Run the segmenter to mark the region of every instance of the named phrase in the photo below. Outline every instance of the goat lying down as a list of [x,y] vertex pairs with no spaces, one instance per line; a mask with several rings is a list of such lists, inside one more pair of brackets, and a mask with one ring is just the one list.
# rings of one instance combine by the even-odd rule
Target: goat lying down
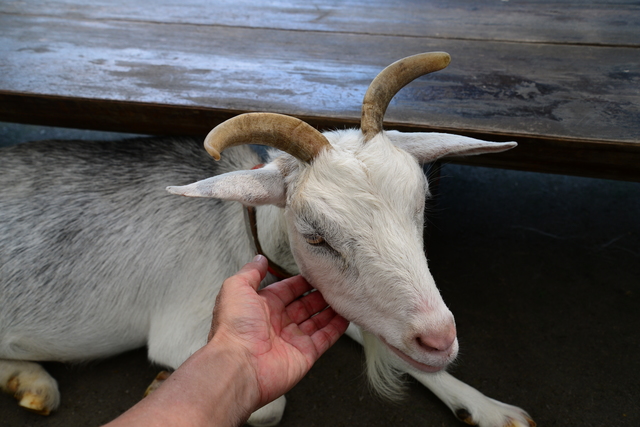
[[[46,415],[60,403],[57,384],[36,361],[79,361],[105,357],[147,344],[150,360],[175,369],[206,342],[215,298],[222,282],[256,254],[246,223],[243,205],[255,207],[258,235],[263,251],[274,263],[293,273],[300,273],[321,292],[334,309],[352,322],[348,334],[365,346],[369,379],[383,394],[394,395],[398,390],[398,375],[407,372],[434,392],[464,422],[487,427],[536,425],[523,410],[492,400],[444,371],[459,352],[454,319],[435,286],[423,250],[424,201],[429,189],[420,165],[443,157],[498,152],[514,147],[516,143],[491,143],[448,134],[383,132],[382,123],[389,101],[402,87],[421,75],[444,68],[450,61],[446,53],[429,53],[406,58],[389,66],[372,83],[364,99],[361,129],[321,133],[296,118],[266,113],[240,115],[216,127],[205,139],[205,148],[216,160],[226,148],[222,160],[213,164],[195,140],[160,138],[107,142],[39,142],[5,148],[0,155],[0,387],[15,396],[22,406]],[[284,396],[254,413],[248,423],[258,426],[278,424],[284,409]],[[263,168],[251,169],[261,161],[247,143],[271,145],[270,159]],[[200,199],[180,199],[163,191],[168,184],[192,182],[210,176],[187,186],[167,188],[168,192]]]

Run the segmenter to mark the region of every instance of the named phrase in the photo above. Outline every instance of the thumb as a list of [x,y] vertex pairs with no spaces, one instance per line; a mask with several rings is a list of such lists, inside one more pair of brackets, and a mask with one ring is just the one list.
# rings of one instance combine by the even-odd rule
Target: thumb
[[256,291],[259,287],[261,282],[265,277],[267,273],[268,267],[268,263],[266,258],[262,255],[257,255],[252,261],[244,265],[235,276],[239,278],[246,280]]
[[221,297],[226,291],[234,293],[234,288],[249,285],[256,291],[266,275],[268,268],[268,263],[266,258],[261,255],[257,255],[252,261],[246,264],[234,275],[225,280],[221,289],[216,297],[215,305],[213,311],[212,324],[208,336],[207,342],[210,342],[219,325],[219,320],[221,304]]

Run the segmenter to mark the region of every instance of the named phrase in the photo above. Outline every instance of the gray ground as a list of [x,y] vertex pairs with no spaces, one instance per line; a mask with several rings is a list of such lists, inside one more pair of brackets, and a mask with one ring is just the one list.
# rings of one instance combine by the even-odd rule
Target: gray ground
[[[450,165],[444,165],[438,202],[432,209],[431,218],[434,228],[429,253],[431,269],[444,297],[456,317],[462,354],[451,373],[492,397],[527,409],[540,426],[640,426],[640,191],[640,184]],[[304,380],[290,392],[282,426],[461,426],[437,398],[409,379],[406,399],[393,404],[372,395],[362,373],[363,354],[358,345],[344,337],[318,362]],[[63,398],[60,410],[47,418],[22,411],[9,396],[0,396],[0,426],[97,426],[117,416],[136,402],[159,369],[147,363],[144,348],[111,359],[82,366],[45,365],[59,383]],[[121,135],[4,124],[0,123],[0,141],[9,142],[49,138],[113,138]]]

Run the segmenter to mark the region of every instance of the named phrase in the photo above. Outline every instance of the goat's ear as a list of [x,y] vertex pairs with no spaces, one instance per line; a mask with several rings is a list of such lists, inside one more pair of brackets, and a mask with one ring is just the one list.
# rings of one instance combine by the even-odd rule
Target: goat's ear
[[256,206],[268,204],[284,207],[286,199],[284,177],[276,167],[266,167],[261,169],[231,172],[206,179],[184,186],[171,186],[166,188],[169,193],[191,197],[202,197],[236,201],[248,206]]
[[512,142],[500,143],[484,141],[458,135],[441,133],[403,133],[395,131],[387,131],[387,135],[395,146],[404,150],[416,157],[420,163],[427,163],[445,157],[465,156],[489,153],[498,153],[516,147],[518,143]]

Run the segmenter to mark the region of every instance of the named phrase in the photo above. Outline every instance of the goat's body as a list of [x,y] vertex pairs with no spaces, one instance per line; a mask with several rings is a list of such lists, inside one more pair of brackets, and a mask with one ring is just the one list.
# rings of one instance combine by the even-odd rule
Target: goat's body
[[[204,153],[198,140],[147,139],[104,143],[70,142],[42,142],[11,147],[1,153],[2,169],[13,173],[0,175],[0,187],[13,190],[0,192],[0,292],[3,302],[0,317],[0,359],[76,361],[103,357],[148,344],[151,359],[174,369],[205,342],[212,306],[221,283],[253,256],[239,204],[212,199],[180,199],[163,191],[169,183],[182,182],[253,166],[260,159],[247,146],[231,150],[222,162],[215,163]],[[171,343],[162,342],[170,335]]]
[[[34,393],[45,414],[60,402],[56,382],[38,365],[27,361],[78,361],[102,358],[147,344],[151,361],[175,369],[205,343],[211,319],[211,311],[222,282],[255,255],[240,204],[216,199],[183,199],[165,193],[166,184],[191,182],[203,177],[250,169],[262,159],[248,147],[235,147],[226,151],[221,162],[213,162],[202,149],[199,139],[151,138],[110,142],[48,141],[3,148],[0,159],[0,212],[0,388],[21,398],[20,404],[28,408]],[[415,370],[392,354],[376,337],[370,335],[367,358],[377,367],[368,370],[374,383],[384,392],[389,373],[404,369],[432,390],[455,412],[460,408],[469,409],[480,426],[523,425],[523,410],[490,399],[444,372],[433,375]],[[265,252],[292,272],[299,271],[289,245],[286,216],[280,207],[265,205],[258,207],[259,235]],[[275,425],[283,414],[284,396],[256,412],[249,421],[253,425]],[[329,139],[347,141],[347,152],[357,152],[357,134],[336,132]],[[363,335],[353,324],[348,334],[362,344]]]

